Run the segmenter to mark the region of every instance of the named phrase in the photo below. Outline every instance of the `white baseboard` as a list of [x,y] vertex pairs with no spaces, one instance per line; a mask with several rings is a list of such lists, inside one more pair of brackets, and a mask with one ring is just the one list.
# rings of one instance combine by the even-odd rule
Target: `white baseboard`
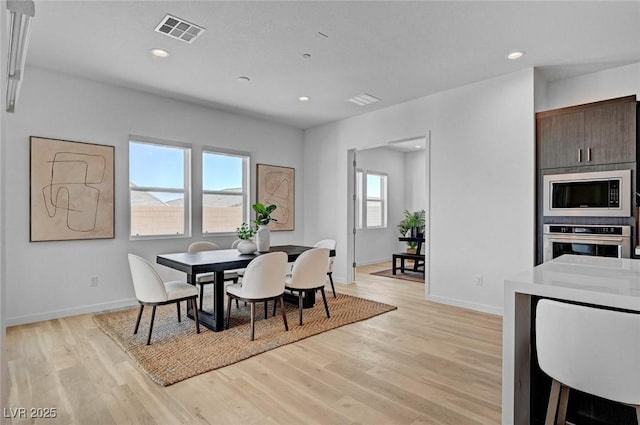
[[47,312],[30,315],[11,317],[7,318],[7,327],[20,325],[55,319],[89,313],[93,313],[108,310],[116,309],[138,305],[138,300],[134,298],[132,299],[127,299],[105,303],[91,305],[68,309]]
[[383,258],[379,259],[365,260],[360,262],[356,262],[357,266],[363,266],[380,263],[386,262],[390,262],[392,261],[390,256]]
[[498,307],[482,304],[474,303],[458,299],[438,296],[429,295],[425,298],[429,301],[432,301],[438,303],[454,306],[496,315],[503,316],[503,309]]

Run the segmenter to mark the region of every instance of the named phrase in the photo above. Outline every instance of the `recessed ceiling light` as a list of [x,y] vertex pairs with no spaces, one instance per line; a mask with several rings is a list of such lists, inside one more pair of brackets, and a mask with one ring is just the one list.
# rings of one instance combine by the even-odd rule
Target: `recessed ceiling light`
[[168,57],[169,56],[169,52],[163,49],[155,48],[154,48],[150,50],[151,54],[157,57],[164,58]]
[[310,97],[308,96],[302,96],[297,99],[302,102],[306,102],[310,100]]
[[417,145],[414,147],[418,149],[422,147],[423,146]]
[[250,78],[246,76],[240,76],[239,78],[238,76],[238,81],[240,82],[247,83],[245,82],[250,82]]
[[506,55],[507,58],[511,60],[515,60],[519,59],[525,55],[525,52],[523,51],[513,51]]

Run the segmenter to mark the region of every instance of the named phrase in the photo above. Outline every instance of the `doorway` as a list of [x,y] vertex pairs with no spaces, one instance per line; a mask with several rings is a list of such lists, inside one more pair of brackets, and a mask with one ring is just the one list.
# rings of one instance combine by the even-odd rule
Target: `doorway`
[[[354,282],[356,277],[356,267],[369,265],[382,262],[390,263],[393,253],[406,251],[406,242],[397,241],[399,236],[397,226],[404,216],[404,210],[415,211],[426,210],[425,250],[425,280],[428,281],[429,271],[428,259],[429,255],[429,167],[430,133],[428,135],[392,141],[379,145],[353,149],[348,151],[349,182],[348,201],[348,263],[348,282]],[[429,293],[427,284],[425,296]]]

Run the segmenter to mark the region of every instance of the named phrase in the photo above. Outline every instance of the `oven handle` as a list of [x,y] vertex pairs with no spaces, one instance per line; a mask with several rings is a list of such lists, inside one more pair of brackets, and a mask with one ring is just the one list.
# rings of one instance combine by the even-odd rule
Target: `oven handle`
[[577,237],[573,236],[553,235],[544,235],[544,239],[550,241],[570,241],[575,243],[586,242],[601,242],[605,243],[610,242],[625,242],[631,239],[627,237],[608,237],[596,236],[592,237],[586,236]]

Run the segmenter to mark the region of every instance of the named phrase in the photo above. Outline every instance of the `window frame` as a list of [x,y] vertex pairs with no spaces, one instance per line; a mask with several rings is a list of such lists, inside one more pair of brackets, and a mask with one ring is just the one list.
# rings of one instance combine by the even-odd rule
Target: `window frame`
[[[192,208],[191,203],[191,194],[192,190],[191,177],[192,169],[191,165],[192,145],[188,143],[160,139],[143,136],[133,135],[129,135],[128,154],[128,181],[129,191],[128,204],[129,240],[136,240],[165,239],[191,238]],[[132,191],[145,192],[154,192],[179,193],[184,195],[183,227],[184,231],[182,234],[173,234],[133,235],[131,227],[132,213],[131,195]],[[141,186],[131,187],[131,143],[151,145],[161,147],[179,149],[183,151],[183,179],[184,185],[183,189],[148,186]]]
[[[249,152],[232,150],[218,147],[208,146],[203,146],[201,156],[201,228],[200,230],[203,237],[236,235],[236,231],[228,232],[205,232],[204,227],[204,196],[208,194],[221,194],[225,195],[234,194],[238,194],[242,195],[243,207],[242,211],[243,215],[242,221],[238,226],[244,222],[248,223],[250,215],[250,174],[251,156]],[[212,190],[205,190],[204,185],[205,170],[204,163],[205,154],[210,154],[239,157],[243,160],[242,192],[235,193]]]

